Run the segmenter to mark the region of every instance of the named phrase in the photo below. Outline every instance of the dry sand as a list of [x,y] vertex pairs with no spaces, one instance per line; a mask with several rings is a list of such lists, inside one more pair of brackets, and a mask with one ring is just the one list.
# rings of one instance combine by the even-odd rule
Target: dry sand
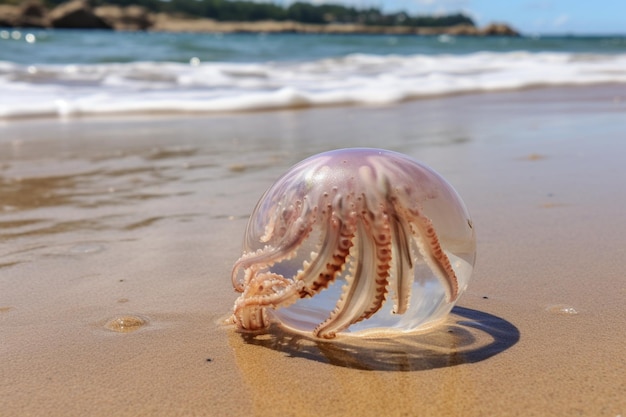
[[[626,96],[622,86],[550,89],[432,99],[379,108],[337,108],[228,115],[68,120],[29,120],[0,123],[0,416],[339,416],[343,415],[530,416],[626,416],[625,274],[626,222],[625,204]],[[404,152],[431,165],[455,186],[472,212],[478,238],[478,258],[471,284],[447,323],[432,333],[391,340],[321,342],[276,331],[264,336],[244,336],[220,324],[236,299],[229,280],[230,266],[238,258],[246,220],[262,191],[290,165],[315,152],[348,146],[376,146]]]

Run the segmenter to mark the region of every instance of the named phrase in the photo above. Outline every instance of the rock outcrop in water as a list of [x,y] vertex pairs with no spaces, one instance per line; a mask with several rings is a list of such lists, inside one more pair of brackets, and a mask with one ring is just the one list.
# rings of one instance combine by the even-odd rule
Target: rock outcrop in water
[[58,28],[81,29],[111,29],[112,27],[95,14],[89,3],[83,0],[73,0],[62,4],[53,9],[48,15],[48,19],[51,27]]
[[49,10],[38,0],[27,0],[19,6],[9,5],[0,5],[0,26],[6,27],[25,28],[60,28],[83,29],[110,29],[113,27],[96,15],[87,1],[81,0],[73,0]]
[[185,19],[163,14],[155,15],[154,24],[149,30],[175,32],[202,32],[225,33],[311,33],[334,34],[380,34],[403,35],[439,35],[446,34],[454,36],[520,36],[517,32],[509,26],[501,24],[488,26],[483,29],[468,25],[460,25],[449,27],[421,27],[399,26],[377,26],[357,24],[334,23],[322,24],[311,24],[289,21],[282,22],[274,21],[242,22],[220,22],[210,19]]
[[493,23],[482,29],[482,35],[489,36],[495,35],[496,36],[519,36],[519,33],[512,28],[506,24],[502,23]]
[[291,21],[265,21],[243,22],[221,21],[205,18],[192,18],[176,16],[165,13],[154,13],[141,6],[133,5],[123,7],[115,5],[106,5],[92,8],[87,0],[71,0],[48,11],[39,0],[27,0],[20,6],[0,5],[0,27],[99,29],[108,29],[133,31],[140,30],[180,32],[245,33],[305,33],[350,34],[439,35],[445,34],[455,36],[519,36],[518,32],[506,24],[499,23],[480,28],[467,24],[446,27],[428,26],[374,25],[355,23],[306,23]]
[[40,28],[48,27],[47,15],[48,11],[38,0],[27,0],[19,6],[5,5],[0,5],[0,26],[11,27]]
[[154,14],[149,12],[145,7],[134,5],[123,7],[112,5],[105,5],[95,9],[95,14],[108,24],[115,30],[125,30],[129,31],[142,30],[147,30],[153,25],[154,19]]

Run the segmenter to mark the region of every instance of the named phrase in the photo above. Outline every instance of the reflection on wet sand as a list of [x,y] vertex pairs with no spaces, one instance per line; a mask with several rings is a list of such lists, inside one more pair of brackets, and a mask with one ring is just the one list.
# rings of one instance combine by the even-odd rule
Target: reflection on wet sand
[[84,230],[91,231],[104,230],[108,228],[105,221],[118,216],[105,216],[97,219],[89,219],[69,221],[56,221],[48,219],[40,219],[30,222],[29,226],[36,224],[39,226],[34,228],[28,227],[22,227],[11,224],[11,222],[4,222],[3,232],[0,234],[0,238],[7,240],[22,237],[27,237],[56,234],[70,232],[77,230]]
[[[420,371],[482,361],[508,349],[519,340],[520,334],[516,326],[505,320],[487,313],[461,307],[455,307],[447,321],[431,331],[419,334],[409,334],[391,338],[368,338],[342,337],[335,341],[322,340],[288,332],[277,326],[272,327],[266,334],[239,333],[246,344],[258,346],[282,352],[291,357],[297,357],[347,368],[363,370],[392,371]],[[247,360],[241,356],[241,361]]]
[[[475,367],[467,365],[485,360],[505,351],[517,343],[521,334],[514,325],[503,319],[480,311],[457,307],[445,323],[429,332],[385,339],[344,337],[331,341],[326,341],[286,332],[276,327],[264,334],[237,333],[234,329],[228,329],[230,345],[245,383],[242,398],[248,392],[252,401],[253,413],[261,415],[266,410],[272,410],[272,415],[311,415],[310,410],[315,409],[315,415],[443,415],[464,415],[468,404],[482,401],[476,394],[472,373]],[[395,409],[404,410],[394,414]]]
[[[0,241],[11,242],[6,251],[0,252],[0,269],[56,252],[54,247],[78,244],[86,240],[110,242],[128,239],[130,233],[151,227],[163,221],[191,221],[197,217],[222,218],[234,217],[231,209],[215,201],[216,193],[228,194],[228,188],[217,183],[252,173],[231,169],[232,161],[224,160],[207,148],[180,146],[161,147],[147,146],[133,149],[119,149],[115,152],[88,152],[67,154],[58,150],[56,154],[44,155],[33,161],[29,154],[16,153],[10,164],[3,164],[0,174]],[[206,205],[211,203],[215,211],[206,210]]]
[[[0,132],[0,360],[2,415],[194,415],[355,416],[624,415],[624,343],[619,331],[625,320],[622,258],[624,235],[623,150],[626,118],[612,104],[615,86],[562,94],[509,92],[416,102],[388,109],[323,109],[230,117],[163,118],[144,120],[41,122],[13,122]],[[431,334],[374,342],[374,347],[358,349],[358,341],[338,340],[332,345],[282,332],[245,336],[213,322],[231,311],[235,296],[228,276],[238,255],[247,217],[262,193],[291,163],[337,145],[342,146],[382,146],[418,157],[440,171],[467,197],[479,235],[479,260],[476,278],[460,303],[475,310],[455,309],[448,322]],[[64,204],[16,208],[15,191],[4,193],[10,179],[64,178],[47,191]],[[440,138],[433,120],[442,127],[459,125],[468,131],[450,132],[450,138],[469,137],[472,141],[450,146],[422,145],[427,138]],[[532,162],[518,161],[518,157],[535,153],[550,157]],[[556,199],[567,208],[541,209],[538,205]],[[113,319],[118,328],[138,330],[122,334],[103,327]]]
[[6,178],[1,178],[2,190],[2,205],[4,211],[24,210],[43,207],[57,206],[67,204],[71,202],[69,196],[57,191],[71,189],[76,187],[76,178],[72,175],[68,176],[22,178],[18,177]]

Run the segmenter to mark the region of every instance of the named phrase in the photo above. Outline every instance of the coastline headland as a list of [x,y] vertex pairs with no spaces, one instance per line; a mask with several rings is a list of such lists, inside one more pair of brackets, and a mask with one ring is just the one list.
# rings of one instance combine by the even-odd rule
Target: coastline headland
[[27,0],[19,4],[0,4],[0,27],[23,28],[94,29],[105,29],[125,31],[147,31],[217,33],[297,33],[423,35],[480,36],[520,36],[517,31],[505,23],[493,23],[481,28],[474,26],[471,21],[446,26],[438,25],[428,26],[396,24],[378,24],[355,22],[328,21],[323,23],[288,20],[227,21],[175,13],[155,12],[138,5],[121,6],[112,4],[106,4],[94,7],[86,0],[71,0],[49,9],[37,0]]

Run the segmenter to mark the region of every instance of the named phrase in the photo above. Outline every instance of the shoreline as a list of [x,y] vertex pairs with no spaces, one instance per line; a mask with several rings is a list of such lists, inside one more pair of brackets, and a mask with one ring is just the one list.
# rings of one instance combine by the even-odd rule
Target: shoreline
[[[8,415],[92,416],[279,415],[318,415],[559,416],[571,414],[614,417],[625,413],[623,336],[617,331],[626,319],[621,253],[626,241],[621,225],[626,224],[623,162],[626,103],[610,85],[575,88],[557,88],[445,97],[382,107],[344,107],[200,116],[52,119],[0,124],[0,239],[5,243],[0,254],[0,358],[0,410]],[[238,256],[247,218],[263,191],[291,165],[309,155],[333,148],[355,146],[383,147],[416,157],[439,172],[455,187],[467,205],[477,232],[477,265],[468,287],[446,325],[437,331],[380,344],[320,342],[278,331],[259,337],[240,334],[220,324],[236,299],[228,274]],[[110,329],[115,324],[130,327],[126,333]]]
[[467,19],[456,19],[457,24],[450,26],[426,26],[380,25],[361,23],[339,23],[332,18],[324,23],[309,23],[287,20],[230,21],[152,11],[140,5],[130,5],[123,7],[111,4],[94,7],[82,0],[71,0],[60,4],[49,11],[39,0],[32,0],[18,5],[0,5],[0,27],[95,29],[110,29],[124,31],[206,32],[211,33],[317,33],[340,34],[406,34],[429,35],[444,34],[468,36],[519,36],[518,32],[504,23],[492,23],[482,28],[475,27],[472,21]]
[[482,28],[469,25],[461,25],[449,27],[421,27],[399,26],[376,26],[372,25],[332,23],[322,24],[311,24],[289,21],[230,22],[199,18],[195,19],[183,19],[159,14],[154,18],[154,23],[148,31],[163,32],[221,33],[261,33],[270,34],[283,33],[345,35],[349,34],[360,35],[407,35],[430,36],[444,35],[457,36],[521,36],[505,24],[492,24]]
[[[516,37],[523,36],[504,24],[491,24],[481,28],[469,25],[461,25],[446,27],[381,26],[346,23],[336,23],[316,24],[291,21],[257,21],[253,22],[237,21],[217,21],[213,19],[201,18],[181,18],[160,13],[153,17],[155,23],[143,29],[126,28],[122,26],[111,30],[122,32],[134,32],[197,33],[220,34],[316,34],[339,35],[394,35],[437,36],[442,35],[475,37],[498,36],[509,36]],[[7,26],[0,26],[0,30],[13,30],[46,29],[52,30],[93,29],[108,30],[108,28],[68,28],[43,25],[39,26]]]
[[607,91],[614,90],[613,99],[619,102],[626,100],[623,94],[619,94],[619,89],[624,84],[613,82],[599,82],[591,84],[581,84],[577,83],[553,85],[532,85],[519,88],[504,88],[496,91],[490,90],[459,91],[439,94],[423,95],[405,99],[395,102],[375,104],[363,103],[356,103],[304,104],[277,106],[235,110],[169,110],[111,111],[98,113],[94,112],[88,112],[66,115],[61,115],[53,112],[38,114],[22,114],[6,116],[0,116],[0,123],[18,123],[38,120],[49,121],[58,120],[70,122],[74,121],[101,120],[121,120],[143,118],[172,118],[224,116],[231,116],[280,112],[293,112],[328,109],[373,108],[392,108],[416,102],[435,100],[467,96],[502,95],[538,91],[544,91],[592,90]]

